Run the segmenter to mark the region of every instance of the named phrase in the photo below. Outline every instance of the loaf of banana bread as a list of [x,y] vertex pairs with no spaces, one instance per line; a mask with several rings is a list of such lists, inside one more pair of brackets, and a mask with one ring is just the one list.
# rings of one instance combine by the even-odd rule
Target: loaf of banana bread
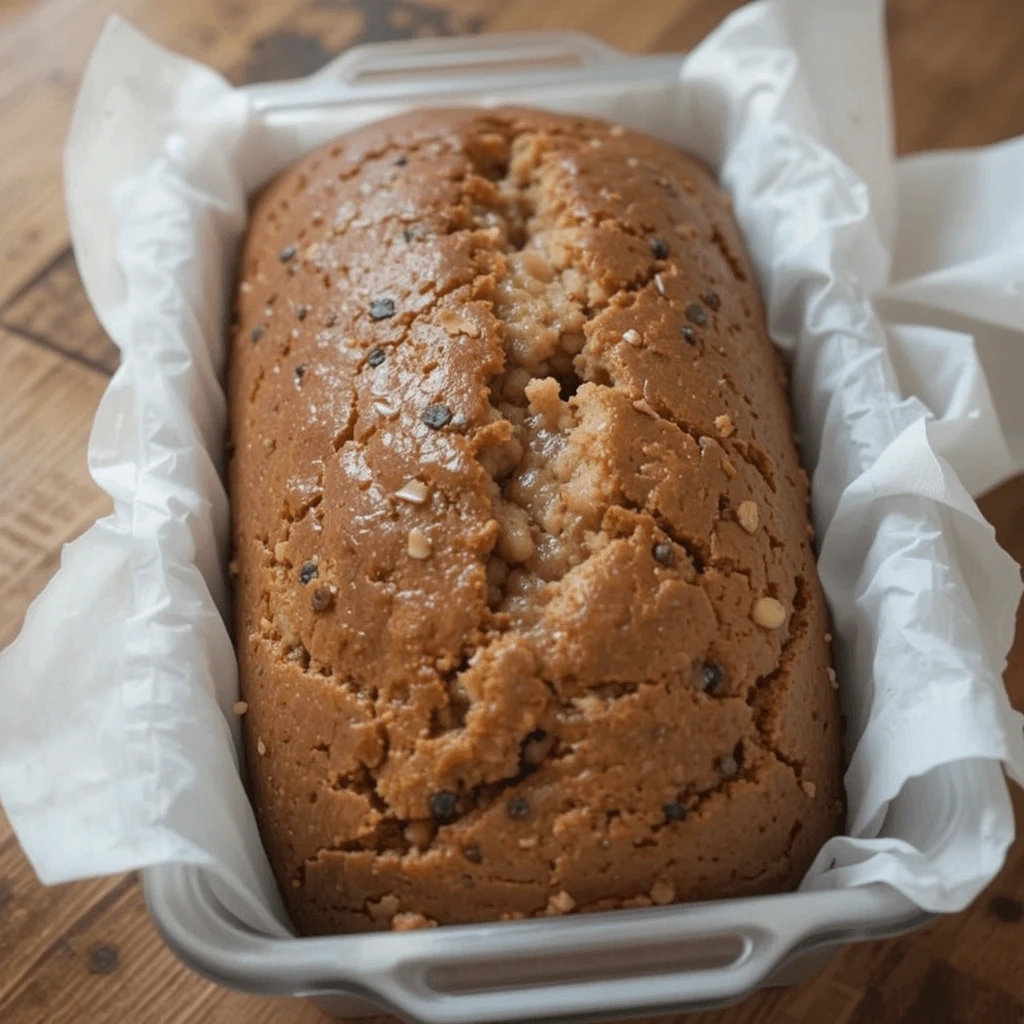
[[753,894],[793,887],[841,820],[840,742],[826,607],[816,575],[806,477],[799,463],[781,359],[768,338],[758,289],[726,196],[700,164],[665,143],[613,124],[522,109],[417,111],[361,129],[310,155],[271,184],[256,201],[241,253],[229,366],[237,636],[249,780],[263,841],[297,928],[305,934],[416,927]]

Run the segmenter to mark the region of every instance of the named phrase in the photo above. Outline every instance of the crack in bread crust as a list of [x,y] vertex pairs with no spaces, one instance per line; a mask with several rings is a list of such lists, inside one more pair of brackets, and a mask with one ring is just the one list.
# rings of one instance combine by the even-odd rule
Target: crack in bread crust
[[449,923],[678,899],[711,898],[792,887],[839,820],[838,710],[828,676],[827,617],[810,547],[807,482],[796,456],[781,364],[765,332],[760,302],[726,198],[699,164],[658,141],[599,122],[517,110],[414,113],[362,129],[305,159],[258,198],[242,253],[229,371],[238,645],[251,790],[266,848],[297,926],[307,932],[362,930],[413,920]]

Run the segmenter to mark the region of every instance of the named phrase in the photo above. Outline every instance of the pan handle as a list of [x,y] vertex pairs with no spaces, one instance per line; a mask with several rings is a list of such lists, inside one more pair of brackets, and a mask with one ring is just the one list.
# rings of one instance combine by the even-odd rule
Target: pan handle
[[410,956],[367,985],[404,1017],[427,1024],[492,1024],[515,1021],[546,1021],[657,1014],[716,1005],[758,988],[777,970],[789,954],[810,936],[810,922],[780,921],[770,929],[752,919],[723,926],[720,906],[684,917],[672,912],[650,911],[557,922],[560,927],[537,928],[535,924],[504,926],[501,958],[450,943]]
[[628,58],[620,51],[584,33],[571,31],[516,32],[434,39],[423,39],[357,46],[346,51],[319,71],[316,77],[343,83],[350,87],[369,81],[382,81],[389,77],[406,78],[413,72],[423,76],[449,76],[453,74],[503,74],[529,66],[570,67],[615,64]]
[[534,84],[571,83],[574,79],[624,75],[634,78],[662,78],[678,69],[680,55],[633,57],[585,34],[571,31],[515,32],[463,37],[412,40],[357,46],[347,50],[310,77],[291,83],[248,86],[245,90],[256,111],[267,115],[294,109],[392,100],[410,96],[501,94],[506,89]]

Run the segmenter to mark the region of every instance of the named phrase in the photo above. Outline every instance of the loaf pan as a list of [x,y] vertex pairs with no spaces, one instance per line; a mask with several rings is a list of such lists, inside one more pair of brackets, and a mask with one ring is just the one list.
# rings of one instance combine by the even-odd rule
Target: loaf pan
[[[170,948],[190,967],[221,985],[261,995],[311,997],[333,1016],[356,1017],[388,1012],[424,1024],[484,1024],[501,1021],[601,1020],[713,1008],[737,1001],[760,987],[792,983],[812,974],[843,944],[898,935],[924,924],[931,916],[894,890],[879,885],[850,890],[799,893],[507,923],[449,927],[415,932],[286,939],[255,931],[234,919],[195,867],[163,866],[142,873],[149,914]],[[251,87],[247,90],[264,117],[284,124],[300,109],[307,125],[310,111],[345,104],[389,112],[396,102],[434,105],[471,96],[476,75],[482,92],[500,95],[503,87],[585,93],[598,106],[602,90],[628,84],[643,101],[655,103],[670,92],[678,78],[681,54],[630,58],[583,34],[531,33],[376,44],[354,48],[318,75],[293,84]]]

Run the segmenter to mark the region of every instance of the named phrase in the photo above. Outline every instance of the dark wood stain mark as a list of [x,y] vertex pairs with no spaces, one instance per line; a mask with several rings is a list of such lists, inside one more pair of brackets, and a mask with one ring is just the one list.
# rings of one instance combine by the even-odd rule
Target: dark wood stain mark
[[455,5],[436,7],[412,0],[314,0],[318,9],[357,11],[363,16],[363,30],[353,43],[480,33],[486,19],[477,15],[464,16],[452,9]]
[[886,1019],[884,1001],[881,992],[876,988],[870,987],[865,989],[850,1020],[849,1024],[879,1024]]
[[89,971],[93,974],[111,974],[116,970],[119,964],[119,958],[117,949],[107,945],[98,945],[91,950],[89,956]]
[[64,349],[60,344],[41,334],[16,324],[0,320],[0,327],[10,333],[18,336],[24,340],[46,349],[56,354],[70,359],[88,369],[109,377],[113,371],[103,364],[93,360],[77,352]]
[[1004,896],[996,896],[989,902],[989,910],[1001,923],[1012,924],[1019,922],[1024,916],[1024,907],[1019,900]]
[[916,998],[901,1020],[902,1024],[1019,1024],[1024,1016],[1024,1007],[1004,991],[963,973],[940,961],[930,965],[923,979]]
[[43,279],[72,255],[72,250],[70,244],[61,250],[48,261],[15,291],[0,308],[0,312],[5,311],[38,285]]
[[66,248],[37,275],[27,287],[11,298],[0,311],[0,326],[19,334],[26,339],[51,348],[109,376],[119,365],[119,353],[99,323],[85,293],[72,251]]
[[9,881],[5,878],[0,880],[0,916],[7,909],[14,900],[14,891]]
[[282,31],[256,39],[240,76],[243,81],[251,83],[302,77],[318,69],[334,56],[317,38],[290,31]]
[[[313,0],[312,7],[316,10],[359,15],[362,27],[348,45],[436,36],[475,34],[483,29],[486,19],[478,15],[460,15],[457,11],[429,6],[412,0]],[[249,83],[295,78],[313,73],[336,55],[313,35],[290,30],[277,32],[255,39],[249,56],[240,70],[231,78]]]
[[892,1002],[890,979],[897,975],[904,966],[907,954],[907,941],[902,938],[889,943],[884,955],[873,964],[868,977],[865,982],[863,994],[847,1024],[879,1024],[883,1021],[896,1019],[892,1011],[886,1012],[886,1005]]

